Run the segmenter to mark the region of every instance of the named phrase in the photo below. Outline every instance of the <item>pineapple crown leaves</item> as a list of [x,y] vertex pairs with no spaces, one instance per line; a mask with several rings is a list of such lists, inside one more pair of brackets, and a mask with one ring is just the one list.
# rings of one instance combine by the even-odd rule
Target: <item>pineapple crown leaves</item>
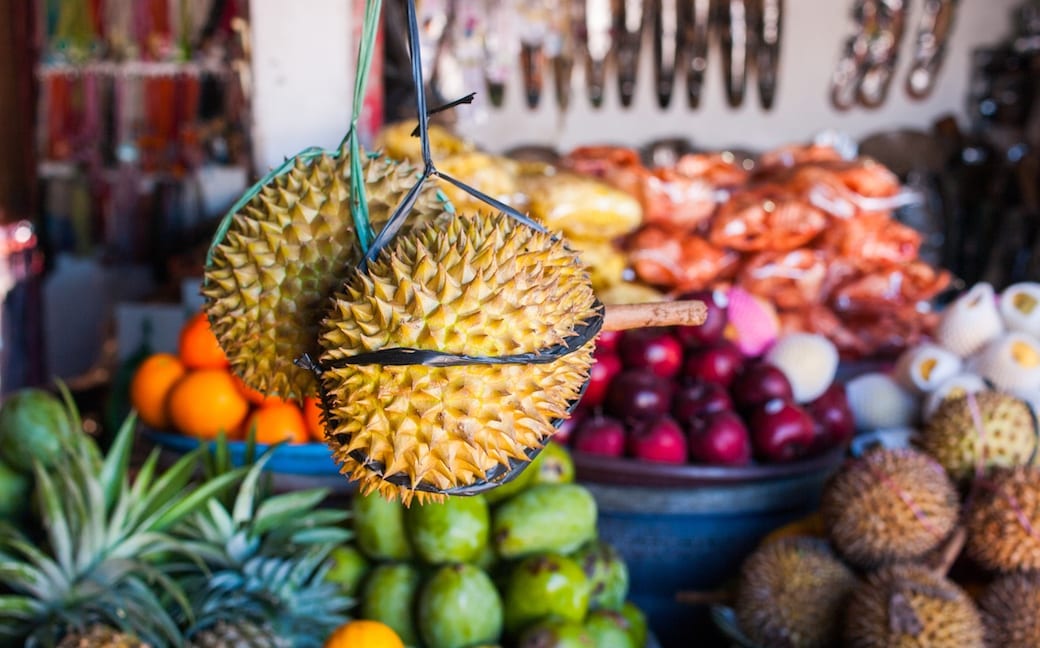
[[125,420],[105,457],[82,428],[79,414],[66,387],[60,385],[72,433],[56,466],[50,470],[35,464],[36,494],[45,540],[39,546],[10,527],[0,528],[0,579],[7,587],[0,599],[0,636],[27,637],[28,645],[53,645],[65,628],[81,627],[97,620],[131,632],[155,646],[179,645],[180,633],[167,608],[168,604],[190,613],[190,604],[181,587],[169,575],[164,563],[172,553],[190,556],[190,547],[168,531],[241,477],[244,471],[229,471],[192,489],[189,484],[200,461],[200,451],[189,453],[164,472],[158,473],[158,451],[151,453],[132,481],[128,474],[136,420],[132,415]]

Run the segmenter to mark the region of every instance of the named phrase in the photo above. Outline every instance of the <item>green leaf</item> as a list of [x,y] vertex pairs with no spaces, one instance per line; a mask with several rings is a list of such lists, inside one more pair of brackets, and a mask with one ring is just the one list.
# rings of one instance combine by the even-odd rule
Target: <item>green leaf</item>
[[38,598],[45,598],[47,594],[46,579],[38,570],[34,569],[24,562],[6,560],[0,563],[0,583],[4,583],[5,587],[17,592],[31,593]]
[[38,571],[47,579],[54,590],[66,590],[69,586],[68,577],[62,572],[59,565],[50,557],[24,539],[12,537],[3,538],[3,545],[19,553],[35,566]]
[[[141,501],[145,492],[150,488],[161,454],[161,448],[155,448],[149,455],[138,470],[130,490],[131,501],[136,503]],[[123,490],[126,490],[125,485]]]
[[[171,467],[160,476],[143,497],[141,504],[136,508],[131,525],[136,526],[140,524],[141,517],[155,519],[158,512],[171,505],[173,501],[181,495],[190,481],[198,465],[201,448],[184,455]],[[154,530],[145,525],[145,530]]]
[[73,573],[72,540],[64,511],[54,486],[49,475],[38,462],[34,460],[34,465],[41,516],[44,520],[50,545],[57,562],[65,573]]
[[98,480],[104,493],[104,499],[106,510],[112,507],[127,477],[137,418],[132,412],[124,421],[117,433],[104,460]]
[[291,537],[291,541],[295,544],[341,544],[347,542],[352,535],[344,529],[333,527],[321,527],[319,528],[307,529],[296,532]]
[[253,518],[254,506],[257,496],[257,484],[263,470],[277,446],[273,446],[263,454],[257,462],[250,467],[239,489],[232,513],[232,519],[237,527],[246,524]]
[[253,529],[256,534],[263,534],[272,529],[287,523],[295,524],[295,519],[319,505],[327,496],[329,492],[325,489],[315,489],[311,490],[291,492],[271,497],[262,502],[253,517]]
[[154,514],[141,525],[141,529],[159,531],[167,529],[188,515],[196,511],[210,499],[241,478],[243,470],[239,469],[204,483],[195,490],[178,500],[171,506]]
[[31,620],[42,612],[44,606],[41,602],[22,596],[0,595],[0,619],[4,619]]
[[217,537],[225,540],[233,534],[234,530],[234,523],[231,516],[224,507],[217,500],[209,500],[207,512],[207,519],[211,522]]

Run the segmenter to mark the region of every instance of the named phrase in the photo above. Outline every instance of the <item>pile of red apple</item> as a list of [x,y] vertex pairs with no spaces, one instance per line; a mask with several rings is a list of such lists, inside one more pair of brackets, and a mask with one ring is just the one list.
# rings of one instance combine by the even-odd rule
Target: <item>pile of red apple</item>
[[708,319],[702,326],[639,329],[619,334],[604,332],[597,341],[596,358],[586,390],[574,416],[563,424],[557,436],[581,453],[673,464],[692,463],[738,466],[756,461],[770,463],[789,462],[812,456],[848,442],[856,430],[843,385],[835,381],[813,401],[799,404],[794,401],[792,386],[785,372],[759,358],[745,357],[738,347],[726,339],[727,309],[717,293],[703,292],[683,296],[704,301],[708,307]]

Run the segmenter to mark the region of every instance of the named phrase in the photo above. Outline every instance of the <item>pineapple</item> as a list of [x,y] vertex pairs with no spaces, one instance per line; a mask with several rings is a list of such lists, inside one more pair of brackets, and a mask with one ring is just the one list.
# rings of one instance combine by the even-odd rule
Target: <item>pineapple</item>
[[50,471],[35,465],[39,515],[42,521],[41,538],[31,538],[9,526],[0,529],[0,645],[117,647],[146,645],[156,648],[183,644],[173,609],[191,610],[183,590],[170,576],[171,555],[190,551],[189,544],[171,534],[170,530],[237,479],[243,471],[229,471],[194,488],[188,487],[203,449],[187,454],[163,473],[157,473],[158,451],[152,452],[133,479],[127,475],[135,423],[133,415],[123,423],[107,456],[103,457],[91,438],[85,435],[68,391],[64,394],[74,433],[57,464]]
[[[339,525],[348,517],[345,511],[316,508],[327,494],[319,489],[263,497],[262,470],[270,455],[270,450],[251,467],[231,503],[212,499],[206,508],[187,518],[180,533],[191,538],[208,568],[184,579],[196,621],[187,633],[188,646],[196,648],[222,647],[293,648],[320,647],[328,634],[345,621],[350,599],[339,594],[338,587],[324,578],[331,564],[327,557],[332,549],[349,538],[349,533]],[[229,467],[226,456],[209,467],[210,477],[216,477]]]

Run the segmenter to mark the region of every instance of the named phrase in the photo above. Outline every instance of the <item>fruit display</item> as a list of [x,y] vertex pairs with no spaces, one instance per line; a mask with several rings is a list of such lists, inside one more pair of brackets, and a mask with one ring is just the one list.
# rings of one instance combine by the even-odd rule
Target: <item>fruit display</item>
[[63,405],[54,411],[52,397],[31,391],[16,393],[0,407],[0,417],[36,423],[32,430],[42,438],[59,434],[64,442],[56,455],[42,445],[39,459],[32,453],[32,506],[22,516],[0,525],[0,569],[4,573],[0,612],[0,641],[3,645],[159,648],[245,645],[321,647],[329,634],[346,621],[351,601],[329,577],[333,565],[329,557],[349,540],[344,511],[319,506],[327,492],[315,490],[272,495],[262,476],[273,451],[257,456],[253,446],[246,466],[232,468],[223,436],[162,469],[157,449],[131,469],[136,424],[132,417],[127,419],[104,454],[85,431],[68,391]]
[[1038,449],[1035,415],[1040,402],[1040,322],[1034,312],[1040,312],[1040,283],[1020,283],[1008,287],[998,295],[990,284],[981,283],[964,292],[941,312],[934,338],[909,348],[898,357],[890,371],[864,373],[847,382],[849,400],[858,430],[920,427],[918,441],[958,480],[968,479],[977,469],[998,465],[1009,466],[1032,462]]
[[285,442],[292,444],[324,443],[324,433],[316,397],[311,394],[301,400],[285,400],[275,396],[265,396],[249,386],[231,370],[228,357],[218,343],[205,314],[200,312],[188,319],[180,334],[177,354],[157,353],[147,356],[134,372],[129,387],[129,400],[142,423],[155,431],[172,431],[204,441],[213,440],[221,433],[230,440],[243,440],[251,430],[257,443],[264,445]]
[[793,146],[742,160],[732,153],[705,152],[682,155],[671,166],[646,168],[635,150],[615,147],[586,145],[565,155],[562,166],[596,177],[638,198],[644,209],[644,225],[622,243],[638,279],[669,293],[737,286],[776,305],[784,332],[816,332],[827,336],[845,357],[862,358],[897,352],[929,333],[934,319],[927,314],[929,302],[950,283],[950,275],[919,260],[921,234],[893,218],[893,210],[904,201],[897,176],[869,158],[844,159],[836,150],[823,146]]
[[817,524],[807,521],[771,534],[745,562],[728,597],[734,607],[716,609],[719,625],[749,648],[845,645],[866,647],[905,646],[928,648],[1000,646],[1011,648],[1034,646],[1038,637],[1036,620],[1040,614],[1040,582],[1034,576],[1040,561],[1040,550],[1034,530],[1040,523],[1040,467],[991,465],[965,479],[947,472],[935,458],[920,449],[877,447],[853,459],[827,482]]
[[855,429],[842,384],[835,381],[839,355],[835,345],[822,335],[795,333],[758,345],[754,357],[741,350],[740,321],[733,321],[725,293],[715,292],[688,294],[708,304],[708,318],[702,326],[637,329],[614,336],[600,335],[589,382],[573,421],[560,432],[577,452],[605,457],[625,457],[666,464],[692,463],[737,466],[755,461],[769,463],[789,462],[816,455],[849,442]]
[[595,500],[582,486],[571,482],[574,470],[561,470],[557,465],[570,463],[567,451],[553,443],[522,474],[524,480],[490,491],[487,496],[452,497],[443,502],[412,502],[409,507],[376,493],[354,497],[352,521],[357,545],[368,566],[342,585],[358,593],[357,617],[381,623],[393,630],[406,647],[459,648],[474,646],[501,646],[521,648],[568,648],[572,646],[640,648],[647,645],[647,627],[642,614],[627,600],[629,576],[625,563],[611,546],[597,539]]

